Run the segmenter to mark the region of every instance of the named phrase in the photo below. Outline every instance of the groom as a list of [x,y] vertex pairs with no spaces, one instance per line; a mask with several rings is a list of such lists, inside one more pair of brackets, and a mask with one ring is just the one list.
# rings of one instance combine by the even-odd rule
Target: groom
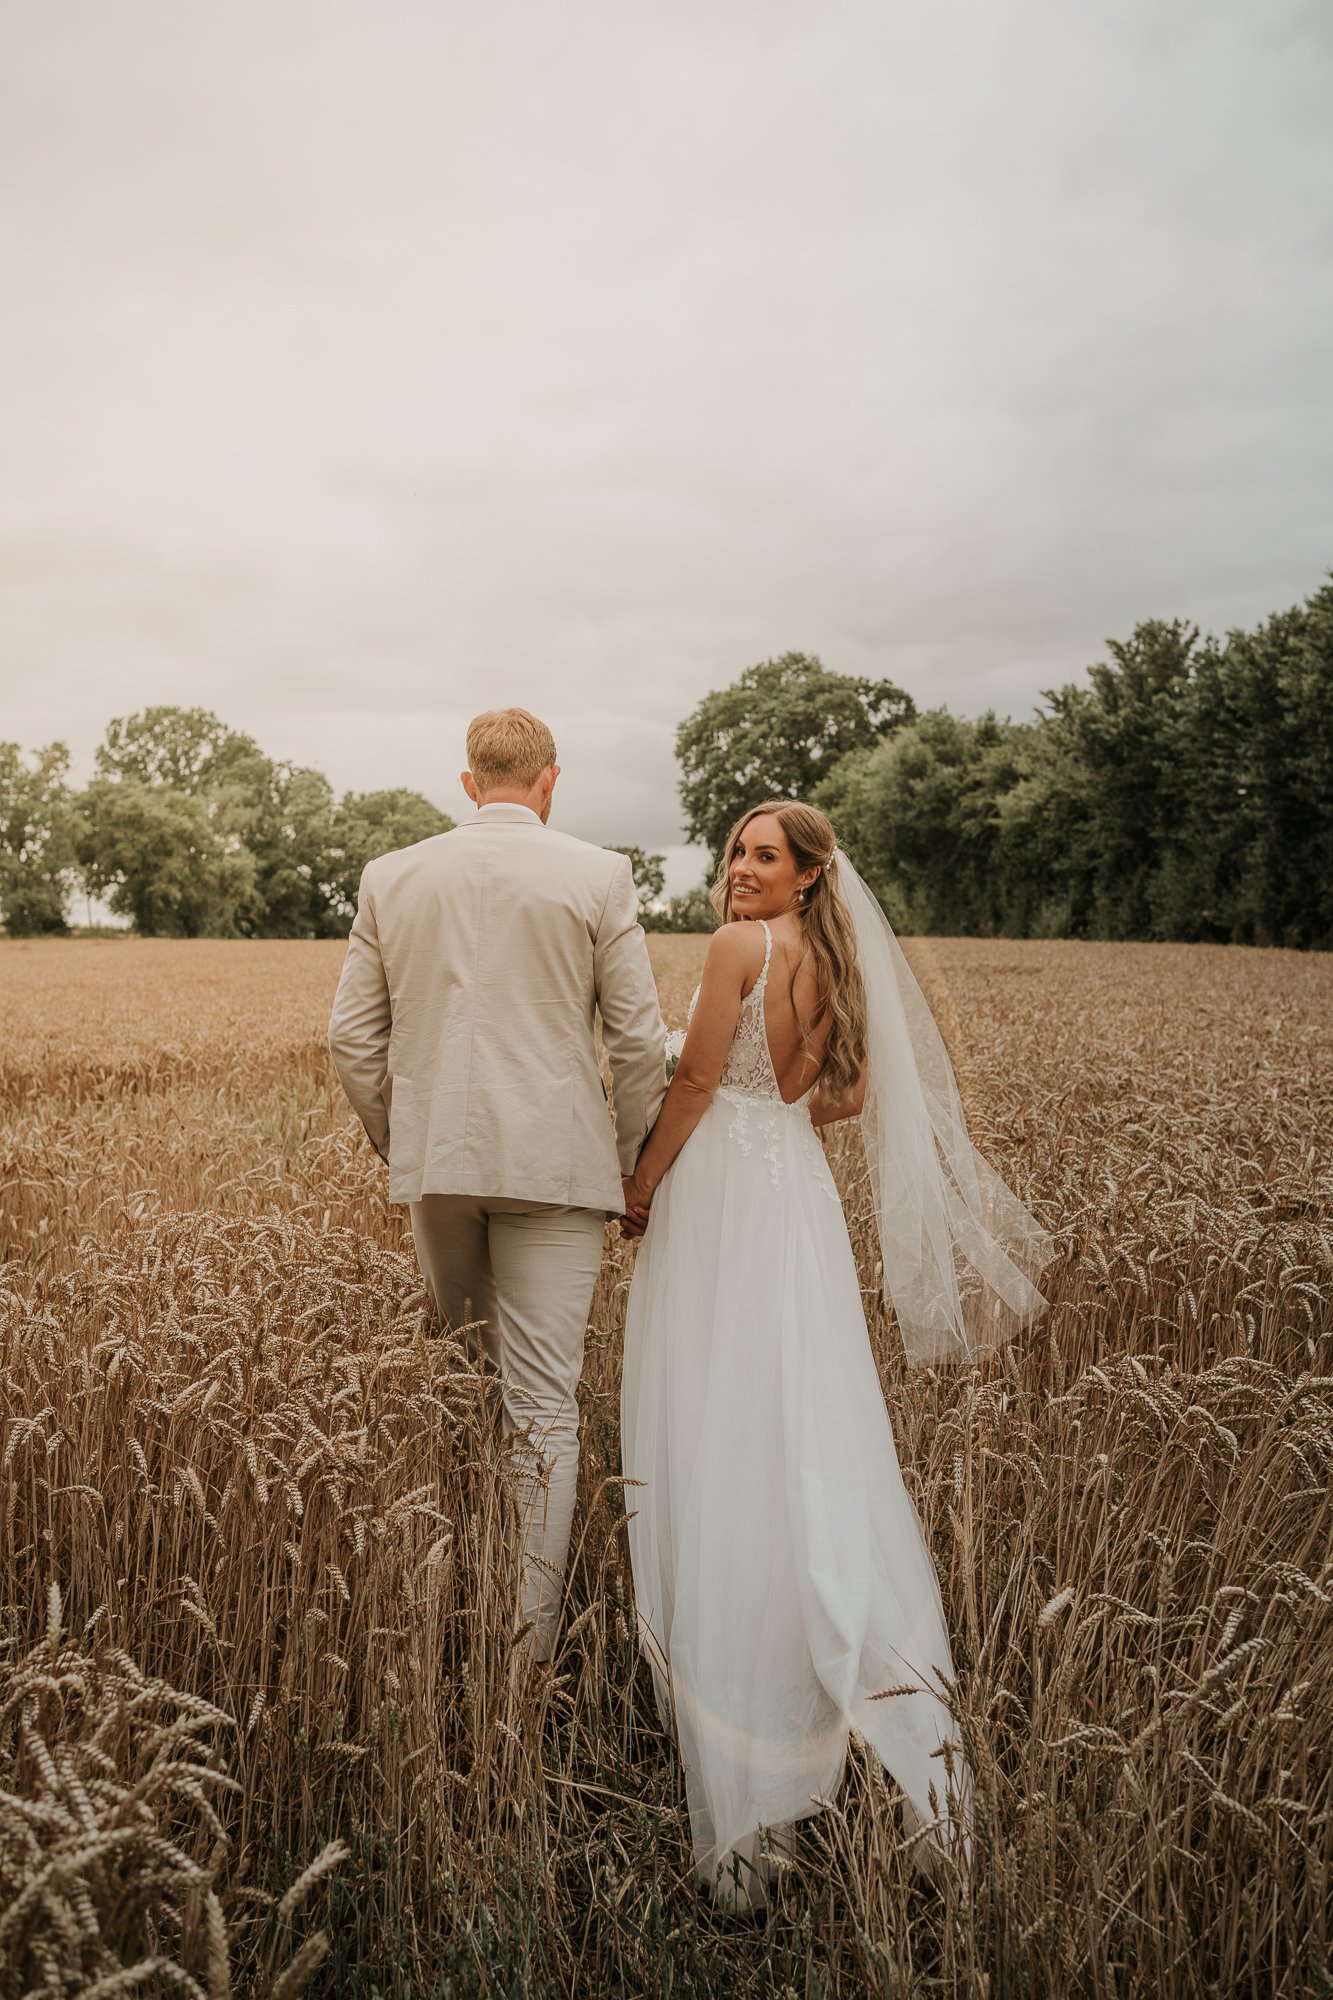
[[[389,1170],[389,1201],[407,1204],[420,1268],[438,1311],[454,1328],[478,1320],[480,1353],[500,1373],[505,1433],[528,1432],[517,1446],[524,1525],[522,1615],[534,1624],[534,1656],[550,1659],[559,1616],[578,1469],[578,1383],[606,1216],[624,1212],[622,1188],[664,1095],[665,1034],[628,859],[547,828],[558,767],[551,731],[524,709],[482,713],[469,726],[463,788],[479,810],[465,825],[372,860],[365,868],[329,1027],[330,1051],[345,1092]],[[613,1132],[594,1036],[598,1012],[611,1069],[616,1117]]]

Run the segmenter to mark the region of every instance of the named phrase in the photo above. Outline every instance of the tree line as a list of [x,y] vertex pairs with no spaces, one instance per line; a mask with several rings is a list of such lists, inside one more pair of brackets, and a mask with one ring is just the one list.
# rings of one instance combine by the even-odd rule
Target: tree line
[[146,936],[337,937],[350,928],[361,870],[367,859],[451,827],[451,820],[420,794],[402,789],[336,796],[322,772],[268,757],[252,738],[229,728],[206,710],[159,706],[109,724],[89,785],[77,791],[68,784],[69,751],[59,742],[26,759],[14,743],[0,743],[0,908],[9,936],[57,933],[67,928],[67,901],[76,891],[107,898],[111,910]]
[[1182,621],[1143,621],[1078,683],[1046,691],[1032,720],[957,717],[943,706],[921,711],[892,683],[830,674],[815,657],[794,653],[747,669],[730,688],[707,695],[677,732],[687,833],[718,858],[733,819],[761,797],[801,796],[821,806],[898,929],[927,934],[1235,942],[1326,949],[1333,946],[1333,585],[1325,584],[1305,603],[1219,640]]
[[[730,686],[708,694],[679,726],[676,743],[686,834],[718,859],[733,820],[763,797],[806,797],[824,808],[897,928],[910,933],[1239,942],[1313,948],[1333,947],[1333,583],[1302,604],[1219,640],[1182,621],[1143,621],[1079,682],[1044,691],[1031,720],[955,716],[944,706],[923,710],[895,683],[835,673],[814,656],[795,652],[746,668]],[[449,828],[449,817],[411,790],[335,795],[319,771],[267,758],[256,743],[200,709],[153,708],[110,725],[91,782],[80,792],[68,785],[69,752],[59,743],[25,759],[17,745],[0,743],[0,911],[10,936],[61,930],[79,885],[149,935],[342,936],[351,922],[361,867],[375,855]],[[714,923],[706,885],[665,900],[663,857],[627,846],[648,928],[703,931]]]

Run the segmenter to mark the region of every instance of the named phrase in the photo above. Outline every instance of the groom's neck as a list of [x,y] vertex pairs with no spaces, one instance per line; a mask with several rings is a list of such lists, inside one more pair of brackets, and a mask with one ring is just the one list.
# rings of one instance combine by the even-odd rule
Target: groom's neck
[[485,806],[503,804],[520,805],[535,813],[545,824],[549,819],[551,795],[538,788],[530,790],[498,789],[479,795],[476,802],[478,810]]

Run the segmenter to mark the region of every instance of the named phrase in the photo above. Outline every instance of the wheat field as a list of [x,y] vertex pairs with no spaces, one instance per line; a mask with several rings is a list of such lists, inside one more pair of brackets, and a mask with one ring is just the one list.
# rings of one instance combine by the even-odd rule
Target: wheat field
[[[930,1888],[902,1850],[891,1781],[855,1749],[836,1808],[804,1823],[766,1924],[713,1915],[692,1890],[681,1781],[635,1645],[618,1456],[619,1341],[633,1252],[611,1228],[588,1338],[580,1493],[558,1678],[529,1694],[513,1643],[517,1579],[508,1465],[485,1386],[427,1308],[405,1220],[333,1079],[323,1038],[341,945],[95,941],[0,944],[0,1995],[294,1994],[770,1996],[1316,1995],[1333,1993],[1333,1503],[1333,959],[1284,952],[1184,946],[906,939],[955,1061],[975,1141],[1061,1241],[1039,1329],[974,1370],[910,1374],[875,1302],[873,1228],[853,1134],[831,1138],[902,1466],[938,1564],[958,1669],[955,1711],[976,1779],[977,1853],[970,1882]],[[668,1023],[680,1025],[705,940],[651,940]]]

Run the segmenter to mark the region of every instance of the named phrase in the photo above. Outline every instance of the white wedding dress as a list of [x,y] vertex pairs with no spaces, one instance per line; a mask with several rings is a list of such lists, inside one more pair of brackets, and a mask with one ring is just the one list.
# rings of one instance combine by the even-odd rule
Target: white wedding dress
[[[969,1864],[971,1782],[936,1675],[954,1676],[938,1576],[902,1474],[866,1328],[859,1280],[838,1193],[804,1097],[782,1100],[763,1022],[772,939],[767,924],[764,969],[744,1002],[716,1095],[657,1190],[639,1249],[627,1307],[622,1402],[622,1460],[629,1539],[640,1643],[651,1663],[663,1722],[675,1724],[684,1770],[695,1867],[718,1901],[733,1908],[764,1903],[782,1828],[831,1801],[843,1772],[850,1730],[860,1732],[901,1789],[904,1833],[936,1827],[914,1843],[918,1866],[934,1876],[941,1848]],[[953,1820],[941,1743],[954,1740]]]

